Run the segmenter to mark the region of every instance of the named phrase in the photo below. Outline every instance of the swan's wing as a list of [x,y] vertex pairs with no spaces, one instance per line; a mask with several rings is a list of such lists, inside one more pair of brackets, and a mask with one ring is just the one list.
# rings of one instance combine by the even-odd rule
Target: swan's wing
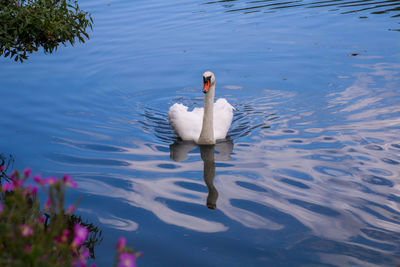
[[232,122],[233,116],[233,111],[234,107],[228,103],[226,99],[222,98],[220,98],[215,102],[214,107],[214,136],[216,140],[223,139],[225,139],[227,133]]
[[188,111],[188,107],[178,103],[176,103],[170,107],[168,114],[170,123],[175,132],[180,136],[182,140],[190,140],[197,141],[200,135],[202,124],[203,112],[204,112],[202,108],[196,108],[191,112]]

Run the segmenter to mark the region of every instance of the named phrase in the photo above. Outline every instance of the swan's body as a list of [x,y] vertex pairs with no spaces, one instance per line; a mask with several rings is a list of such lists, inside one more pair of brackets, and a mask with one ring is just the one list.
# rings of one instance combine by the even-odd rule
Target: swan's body
[[196,108],[192,111],[188,111],[188,107],[181,104],[177,103],[170,107],[168,114],[170,123],[171,125],[182,140],[192,141],[202,145],[210,145],[215,144],[217,140],[225,139],[233,118],[233,107],[228,103],[226,99],[220,98],[214,104],[215,82],[215,77],[213,73],[209,72],[204,72],[203,77],[204,85],[203,92],[205,92],[204,103],[204,108]]
[[[201,133],[203,120],[204,108],[194,108],[193,111],[188,111],[188,107],[182,104],[176,103],[170,107],[168,114],[169,115],[170,123],[176,132],[182,140],[193,141],[197,143]],[[216,140],[225,139],[227,133],[231,124],[233,116],[232,107],[225,99],[221,98],[214,103],[213,129],[214,139],[213,137],[214,144]]]

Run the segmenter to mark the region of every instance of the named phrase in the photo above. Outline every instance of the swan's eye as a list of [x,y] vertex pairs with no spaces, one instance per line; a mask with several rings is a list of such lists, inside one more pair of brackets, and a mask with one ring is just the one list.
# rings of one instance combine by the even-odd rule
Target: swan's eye
[[211,81],[211,76],[205,77],[203,75],[203,83],[210,83]]

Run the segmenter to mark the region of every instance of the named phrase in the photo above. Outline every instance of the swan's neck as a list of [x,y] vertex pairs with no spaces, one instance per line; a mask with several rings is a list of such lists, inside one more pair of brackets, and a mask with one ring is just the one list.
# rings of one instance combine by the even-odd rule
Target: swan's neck
[[202,127],[201,133],[198,142],[198,144],[205,145],[210,145],[215,144],[213,125],[213,114],[214,102],[215,84],[213,84],[210,88],[208,93],[205,94],[204,99],[204,111]]

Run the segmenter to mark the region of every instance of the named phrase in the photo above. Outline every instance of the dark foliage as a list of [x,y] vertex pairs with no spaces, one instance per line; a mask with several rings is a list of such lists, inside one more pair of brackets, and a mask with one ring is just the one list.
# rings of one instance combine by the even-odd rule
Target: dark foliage
[[0,55],[12,58],[16,61],[22,61],[28,58],[28,54],[38,50],[42,47],[45,53],[51,53],[55,51],[60,44],[67,45],[69,42],[72,46],[77,39],[80,42],[85,42],[85,38],[90,39],[86,28],[92,29],[93,20],[89,13],[81,10],[78,5],[77,1],[65,0],[0,0]]

